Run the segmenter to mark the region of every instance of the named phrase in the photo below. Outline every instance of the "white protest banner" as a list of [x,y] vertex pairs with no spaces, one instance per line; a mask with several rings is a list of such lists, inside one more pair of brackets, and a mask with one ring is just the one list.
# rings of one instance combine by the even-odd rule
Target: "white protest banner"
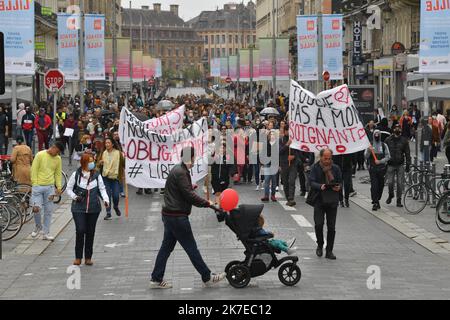
[[126,155],[126,170],[127,183],[138,188],[164,188],[166,180],[173,167],[181,162],[181,152],[184,147],[193,146],[196,152],[196,160],[194,166],[191,170],[192,178],[192,182],[195,183],[205,177],[208,172],[208,127],[206,118],[199,120],[187,129],[181,129],[172,133],[171,135],[163,135],[156,132],[149,128],[146,122],[139,121],[132,113],[123,107],[121,116],[120,131],[122,136],[121,141],[124,146],[124,150]]
[[301,87],[297,82],[291,81],[289,116],[290,121],[289,123],[290,137],[292,141],[291,148],[307,152],[319,153],[322,149],[327,148],[331,149],[335,155],[350,154],[364,150],[369,147],[369,141],[363,124],[353,101],[347,85],[340,86],[330,90],[322,92],[317,96]]
[[[184,105],[172,111],[167,113],[159,118],[155,118],[144,122],[147,129],[156,133],[163,135],[170,135],[177,131],[181,129],[183,125],[184,115],[186,110]],[[120,124],[125,124],[127,120],[127,114],[125,110],[122,110],[120,121]],[[123,132],[123,130],[119,130],[119,135],[121,143],[125,143]]]

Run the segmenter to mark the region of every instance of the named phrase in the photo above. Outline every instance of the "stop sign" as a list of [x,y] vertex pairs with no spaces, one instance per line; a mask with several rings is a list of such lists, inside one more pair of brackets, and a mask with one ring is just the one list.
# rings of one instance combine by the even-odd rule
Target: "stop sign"
[[226,83],[230,84],[232,81],[233,80],[229,77],[226,78]]
[[323,74],[323,80],[327,82],[328,81],[330,80],[330,73],[328,71],[324,71]]
[[151,79],[150,78],[148,82],[150,86],[153,86],[155,84],[155,80]]
[[65,83],[65,79],[64,75],[60,70],[56,69],[51,69],[45,74],[44,81],[45,87],[50,91],[56,90],[58,91],[62,89]]

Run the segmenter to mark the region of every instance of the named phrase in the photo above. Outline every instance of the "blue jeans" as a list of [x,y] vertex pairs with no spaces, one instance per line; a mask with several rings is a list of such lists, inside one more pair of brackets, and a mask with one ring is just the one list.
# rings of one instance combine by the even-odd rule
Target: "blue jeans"
[[256,185],[258,185],[259,187],[260,181],[260,165],[254,165],[256,164],[252,165],[253,166],[253,170],[254,172]]
[[32,146],[33,140],[33,131],[23,131],[26,144],[31,148],[34,146]]
[[[110,203],[113,203],[113,206],[115,209],[119,207],[120,191],[120,185],[119,180],[113,180],[106,177],[103,177],[103,179],[109,198]],[[110,205],[108,209],[107,207],[107,215],[111,215],[111,207]]]
[[200,273],[203,282],[208,282],[211,278],[211,272],[205,263],[197,247],[188,217],[173,217],[163,216],[162,218],[164,225],[164,238],[160,250],[158,254],[153,272],[151,276],[153,282],[163,282],[167,262],[176,245],[177,241],[178,241],[188,255],[195,269]]
[[[39,212],[35,212],[34,216],[36,227],[36,229],[43,230],[44,234],[47,235],[50,233],[50,229],[52,218],[54,206],[53,202],[49,200],[49,197],[55,194],[54,186],[32,186],[31,206],[34,208],[35,207],[39,208]],[[42,228],[42,220],[41,213],[44,217],[44,224]]]
[[[267,199],[271,194],[271,196],[275,196],[276,195],[277,179],[278,175],[266,175],[264,180],[264,184],[265,196]],[[271,183],[271,187],[270,185]]]

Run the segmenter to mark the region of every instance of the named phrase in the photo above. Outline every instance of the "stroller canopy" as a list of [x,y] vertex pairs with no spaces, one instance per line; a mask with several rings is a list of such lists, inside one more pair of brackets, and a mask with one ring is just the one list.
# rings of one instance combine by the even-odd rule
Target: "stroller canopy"
[[241,241],[249,239],[260,227],[258,224],[258,219],[264,209],[264,205],[242,205],[237,209],[232,211],[231,214],[227,217],[226,222],[227,226],[236,234]]

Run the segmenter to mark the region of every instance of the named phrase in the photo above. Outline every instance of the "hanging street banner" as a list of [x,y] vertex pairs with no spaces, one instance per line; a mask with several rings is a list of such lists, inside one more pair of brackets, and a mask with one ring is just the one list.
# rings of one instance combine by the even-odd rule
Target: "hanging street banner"
[[162,63],[161,59],[156,59],[155,68],[155,77],[157,78],[162,77]]
[[250,50],[246,49],[241,49],[239,50],[240,58],[240,81],[243,82],[249,82],[250,80]]
[[332,15],[324,15],[323,18],[323,70],[330,72],[330,80],[344,80],[343,53],[343,16],[339,14],[334,14]]
[[260,51],[255,49],[254,51],[253,49],[253,81],[259,81],[260,79]]
[[64,73],[66,81],[79,81],[80,79],[79,43],[79,32],[76,28],[75,20],[79,18],[79,14],[76,18],[74,14],[58,13],[57,22],[58,20],[58,69]]
[[220,76],[222,79],[226,79],[228,76],[228,59],[227,57],[224,57],[220,58]]
[[132,75],[133,81],[134,83],[138,82],[142,82],[144,80],[143,71],[143,51],[141,50],[133,50],[132,53]]
[[362,25],[361,21],[357,20],[356,19],[353,23],[353,43],[352,47],[353,51],[352,58],[352,65],[354,66],[361,65],[362,63]]
[[229,56],[229,76],[233,82],[238,80],[238,57],[236,56]]
[[259,40],[260,58],[260,81],[271,81],[273,78],[273,54],[272,50],[273,46],[272,47],[273,38],[262,38]]
[[313,81],[318,80],[318,41],[317,16],[298,16],[297,19],[298,53],[298,81]]
[[211,66],[210,67],[210,76],[213,77],[220,77],[220,67],[221,67],[220,63],[220,59],[218,58],[212,58],[210,61]]
[[450,73],[450,4],[449,0],[437,1],[421,0],[420,37],[421,35],[419,59],[419,73]]
[[12,6],[11,2],[1,1],[2,7],[0,7],[0,30],[4,35],[5,74],[18,75],[35,75],[35,1],[25,0],[16,0]]
[[278,81],[285,81],[290,79],[290,75],[289,54],[289,38],[277,38],[276,41],[276,76]]
[[106,38],[105,41],[105,72],[107,78],[108,76],[111,82],[113,79],[113,42],[111,38]]
[[105,80],[105,15],[87,14],[85,16],[85,69],[85,81],[92,81]]
[[[181,162],[181,152],[184,147],[193,146],[196,151],[196,158],[194,166],[191,170],[192,178],[192,182],[195,183],[204,178],[208,172],[208,128],[207,119],[203,118],[184,130],[179,130],[170,135],[162,135],[147,128],[146,124],[140,121],[129,111],[125,108],[122,109],[119,131],[121,132],[122,142],[126,156],[126,168],[125,168],[127,183],[138,188],[164,188],[166,180],[173,167]],[[181,117],[180,122],[183,122]]]
[[352,98],[349,88],[345,85],[323,92],[317,96],[301,87],[297,82],[291,80],[289,116],[290,121],[289,126],[291,140],[293,141],[291,147],[300,151],[319,153],[322,149],[327,148],[331,149],[335,155],[350,154],[365,150],[369,147],[369,141],[362,120],[359,116],[358,112]]

